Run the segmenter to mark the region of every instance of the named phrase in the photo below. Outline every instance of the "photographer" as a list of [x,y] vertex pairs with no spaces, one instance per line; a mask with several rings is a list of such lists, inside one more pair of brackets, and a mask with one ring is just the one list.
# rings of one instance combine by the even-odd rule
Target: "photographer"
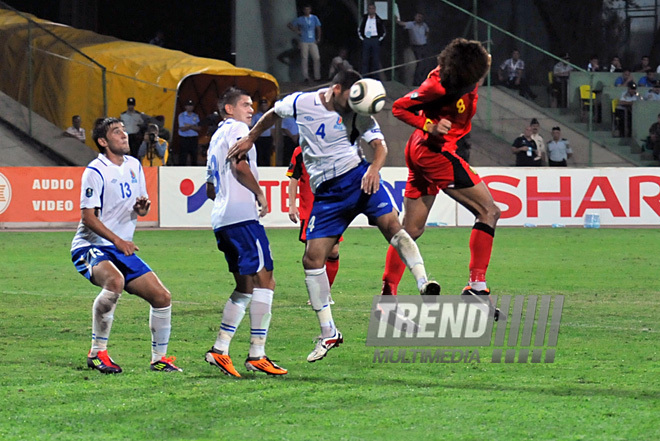
[[143,166],[161,166],[166,164],[168,154],[168,142],[158,136],[159,129],[156,124],[149,124],[145,133],[143,141],[139,147],[138,158]]

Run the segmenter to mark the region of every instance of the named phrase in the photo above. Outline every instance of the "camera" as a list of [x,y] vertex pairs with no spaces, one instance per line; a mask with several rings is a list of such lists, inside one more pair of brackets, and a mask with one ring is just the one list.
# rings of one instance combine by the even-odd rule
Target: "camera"
[[149,138],[149,141],[152,143],[154,143],[156,139],[156,135],[154,133],[150,133],[148,134]]

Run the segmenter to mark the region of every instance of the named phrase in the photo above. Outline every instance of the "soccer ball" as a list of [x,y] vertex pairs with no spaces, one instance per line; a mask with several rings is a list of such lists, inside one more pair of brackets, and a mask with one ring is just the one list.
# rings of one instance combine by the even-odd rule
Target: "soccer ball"
[[383,109],[385,103],[386,93],[383,84],[377,80],[369,78],[365,78],[357,81],[351,86],[349,97],[349,104],[352,110],[359,114],[368,115],[372,115],[377,113]]

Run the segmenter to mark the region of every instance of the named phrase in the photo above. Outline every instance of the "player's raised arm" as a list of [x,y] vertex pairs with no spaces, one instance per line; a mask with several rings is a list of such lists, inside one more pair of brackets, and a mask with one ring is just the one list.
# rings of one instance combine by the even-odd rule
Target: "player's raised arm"
[[439,78],[433,74],[434,70],[425,81],[416,89],[404,96],[398,99],[393,103],[392,110],[393,115],[398,119],[420,130],[426,130],[428,123],[434,123],[418,113],[424,104],[433,102],[442,96],[435,86],[439,83]]
[[240,139],[232,146],[230,148],[227,154],[228,159],[243,157],[248,152],[254,143],[260,136],[265,131],[274,125],[277,121],[282,119],[275,113],[274,108],[267,111],[252,128],[248,134],[248,135]]

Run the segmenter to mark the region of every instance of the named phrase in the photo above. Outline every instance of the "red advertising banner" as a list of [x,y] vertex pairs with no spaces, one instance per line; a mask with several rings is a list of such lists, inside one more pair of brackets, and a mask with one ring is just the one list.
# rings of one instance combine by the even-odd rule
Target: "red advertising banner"
[[[76,222],[80,221],[80,180],[85,167],[0,167],[0,223]],[[153,222],[158,220],[158,167],[148,168],[144,168],[147,189],[152,205],[148,216],[137,218],[141,221]]]

